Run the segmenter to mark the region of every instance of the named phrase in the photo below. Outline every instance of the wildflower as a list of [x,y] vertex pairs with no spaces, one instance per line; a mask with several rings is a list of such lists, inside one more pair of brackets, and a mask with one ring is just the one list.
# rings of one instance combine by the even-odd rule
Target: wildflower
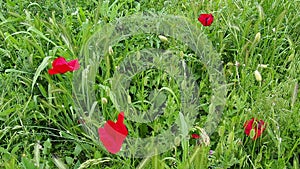
[[128,131],[126,127],[123,122],[124,120],[124,112],[120,112],[120,113],[118,116],[117,122],[112,122],[114,121],[108,120],[104,125],[104,127],[98,129],[98,132],[100,140],[108,151],[113,154],[115,154],[120,151],[120,150],[122,146],[123,142],[128,134]]
[[244,126],[245,130],[244,131],[247,136],[250,136],[251,130],[254,130],[255,135],[251,138],[254,140],[255,140],[259,137],[260,137],[263,132],[265,129],[265,122],[262,120],[257,121],[255,118],[253,118],[245,122]]
[[198,16],[198,21],[204,26],[210,26],[212,23],[214,19],[213,15],[211,14],[200,14],[199,18]]
[[48,70],[48,72],[50,75],[57,74],[61,74],[65,73],[69,71],[73,71],[79,69],[80,66],[78,62],[78,59],[72,60],[69,62],[68,63],[64,57],[58,57],[58,58],[54,60],[52,64],[52,68]]

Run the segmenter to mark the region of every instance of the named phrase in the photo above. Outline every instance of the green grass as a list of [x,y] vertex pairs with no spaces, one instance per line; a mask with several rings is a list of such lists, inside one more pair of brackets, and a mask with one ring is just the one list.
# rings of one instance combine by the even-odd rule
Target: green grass
[[[300,67],[299,47],[300,21],[300,2],[296,0],[271,1],[267,0],[259,2],[249,1],[186,1],[142,1],[138,2],[130,0],[120,1],[88,1],[49,0],[32,2],[21,0],[10,1],[0,2],[0,168],[154,168],[299,168],[300,154],[300,108],[298,90]],[[70,60],[80,57],[82,49],[93,34],[108,23],[112,23],[120,17],[130,16],[138,13],[165,15],[179,15],[188,18],[199,30],[203,31],[223,61],[223,70],[226,78],[227,94],[226,103],[221,120],[216,131],[210,135],[210,145],[198,144],[192,139],[179,142],[175,139],[176,146],[161,154],[145,158],[125,157],[109,154],[93,137],[85,132],[78,120],[81,112],[77,112],[72,93],[73,73],[50,76],[47,72],[53,59],[61,55]],[[96,76],[95,95],[104,119],[116,119],[118,112],[109,91],[114,87],[110,82],[116,72],[116,67],[130,55],[145,48],[168,49],[177,51],[193,73],[199,85],[199,116],[191,132],[199,133],[209,112],[209,106],[212,92],[206,67],[190,48],[170,36],[167,42],[162,42],[156,33],[135,35],[112,46],[114,53],[106,56],[99,64],[99,72]],[[151,123],[137,123],[124,119],[130,136],[144,138],[157,135],[174,123],[181,106],[179,86],[174,79],[164,71],[149,69],[136,75],[130,83],[129,96],[139,110],[148,110],[150,106],[146,103],[156,94],[166,103],[166,114]],[[244,134],[243,123],[253,117],[262,119],[267,123],[267,127],[261,137],[255,141]],[[197,20],[199,13],[213,13],[215,19],[211,27],[203,27]],[[254,76],[255,69],[262,73],[262,82],[257,82]],[[259,64],[268,64],[267,68],[258,67]],[[163,88],[163,94],[153,93]],[[102,103],[101,98],[106,98],[108,102]],[[214,150],[214,154],[209,156],[209,150]],[[240,66],[234,66],[237,61]]]

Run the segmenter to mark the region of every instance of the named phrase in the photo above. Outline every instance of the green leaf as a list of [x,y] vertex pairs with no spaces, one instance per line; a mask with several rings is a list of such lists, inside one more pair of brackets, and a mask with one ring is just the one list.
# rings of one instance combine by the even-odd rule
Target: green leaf
[[12,108],[10,108],[0,112],[0,117],[3,116],[7,116],[11,114],[11,113],[15,111],[16,108],[14,107]]
[[35,33],[41,37],[42,38],[51,43],[55,46],[58,46],[56,44],[44,35],[44,34],[34,27],[30,27],[29,26],[28,31],[31,31]]
[[22,160],[22,164],[24,165],[25,169],[36,169],[37,168],[31,160],[25,157],[23,157]]
[[74,155],[77,156],[79,155],[82,150],[81,146],[80,146],[77,144],[74,151]]
[[50,139],[49,138],[44,142],[43,147],[43,154],[47,155],[48,153],[49,155],[49,151],[52,145]]
[[181,131],[183,135],[183,137],[187,136],[188,134],[188,127],[183,115],[180,111],[179,113],[180,121],[180,125]]
[[70,157],[66,157],[66,161],[68,165],[69,165],[73,164],[74,160],[74,159]]
[[103,157],[102,156],[102,155],[100,151],[95,151],[94,156],[95,159]]
[[53,156],[53,161],[56,166],[58,167],[56,168],[63,169],[67,169],[68,168],[63,161],[59,158]]
[[37,69],[33,78],[31,93],[32,93],[34,87],[37,80],[40,75],[41,71],[42,71],[47,67],[48,63],[48,60],[52,57],[50,56],[46,57],[45,57],[42,62]]

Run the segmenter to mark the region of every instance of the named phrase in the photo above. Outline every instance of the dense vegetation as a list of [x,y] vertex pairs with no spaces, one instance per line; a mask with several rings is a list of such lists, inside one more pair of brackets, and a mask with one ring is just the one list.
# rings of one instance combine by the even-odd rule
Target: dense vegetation
[[[31,1],[19,0],[0,1],[0,168],[114,168],[290,168],[299,169],[300,151],[300,109],[298,89],[300,69],[299,49],[300,45],[300,2],[296,0],[270,1],[223,1],[219,0],[211,1],[178,0],[170,1],[147,0],[102,1],[88,0],[84,1],[56,0]],[[92,35],[103,28],[107,24],[112,23],[120,18],[143,13],[152,16],[177,15],[187,18],[199,31],[203,32],[222,61],[227,90],[225,107],[217,129],[209,135],[210,139],[207,146],[201,139],[188,139],[178,143],[168,151],[153,156],[140,158],[114,155],[109,153],[90,135],[85,132],[74,102],[72,91],[74,81],[72,73],[49,75],[47,71],[56,57],[62,56],[69,60],[81,58],[83,49]],[[118,42],[99,64],[99,72],[96,76],[94,87],[99,110],[105,119],[115,121],[119,112],[108,91],[112,90],[111,80],[119,65],[125,58],[144,48],[167,49],[174,49],[191,70],[199,86],[199,116],[196,120],[192,129],[185,132],[200,134],[208,114],[212,91],[207,70],[204,64],[189,46],[170,36],[166,42],[155,33],[146,33],[133,36]],[[144,138],[156,135],[174,123],[180,109],[180,102],[175,98],[180,98],[180,84],[165,72],[157,69],[149,69],[138,74],[132,78],[128,91],[132,101],[141,110],[148,110],[150,105],[144,103],[151,98],[151,90],[169,89],[160,99],[167,103],[166,114],[151,123],[136,123],[124,118],[130,136]],[[261,136],[254,140],[244,132],[244,123],[253,117],[266,123],[266,127]],[[204,27],[197,19],[200,13],[213,13],[214,19],[212,25]],[[262,81],[257,81],[254,74],[255,69],[259,71],[262,77]]]

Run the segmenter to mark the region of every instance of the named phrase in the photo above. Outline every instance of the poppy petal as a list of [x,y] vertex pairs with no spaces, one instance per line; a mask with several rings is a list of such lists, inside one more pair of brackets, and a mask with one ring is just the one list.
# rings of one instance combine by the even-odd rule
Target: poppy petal
[[248,136],[249,136],[252,129],[253,124],[254,120],[254,118],[253,118],[250,120],[246,121],[245,125],[244,123],[245,130],[245,134]]
[[78,59],[72,60],[69,62],[68,63],[64,57],[59,57],[55,59],[52,64],[52,68],[48,70],[48,72],[50,75],[57,74],[61,74],[65,73],[69,71],[73,71],[79,69],[80,66],[78,62]]
[[72,61],[68,62],[69,68],[70,66],[71,71],[78,70],[80,66],[78,60],[79,59],[74,59],[76,60],[70,60]]
[[99,137],[101,141],[105,147],[110,153],[115,154],[120,151],[121,148],[124,140],[125,140],[126,136],[118,132],[109,125],[107,124],[105,124],[103,128],[99,128],[98,131]]
[[201,136],[197,134],[193,134],[190,136],[194,139],[199,139],[200,137]]
[[127,136],[128,135],[128,131],[126,127],[123,122],[124,120],[124,112],[122,112],[118,115],[118,119],[116,123],[110,120],[107,121],[108,124],[117,131],[121,133],[122,134]]
[[245,122],[244,126],[245,130],[244,131],[247,136],[251,136],[250,135],[251,130],[254,130],[255,134],[253,138],[251,139],[255,140],[262,135],[262,134],[265,129],[265,122],[263,120],[259,120],[259,121],[254,118],[251,119]]
[[121,148],[124,140],[125,140],[127,135],[128,135],[128,131],[126,127],[123,122],[124,122],[124,113],[122,112],[118,115],[118,119],[117,122],[112,122],[114,121],[108,120],[104,125],[104,127],[98,129],[99,138],[100,140],[103,144],[106,149],[110,152],[114,154],[120,151]]
[[61,65],[66,65],[67,63],[67,62],[64,57],[59,57],[53,61],[52,66],[55,67]]
[[58,74],[59,72],[54,69],[49,69],[48,72],[50,75]]

